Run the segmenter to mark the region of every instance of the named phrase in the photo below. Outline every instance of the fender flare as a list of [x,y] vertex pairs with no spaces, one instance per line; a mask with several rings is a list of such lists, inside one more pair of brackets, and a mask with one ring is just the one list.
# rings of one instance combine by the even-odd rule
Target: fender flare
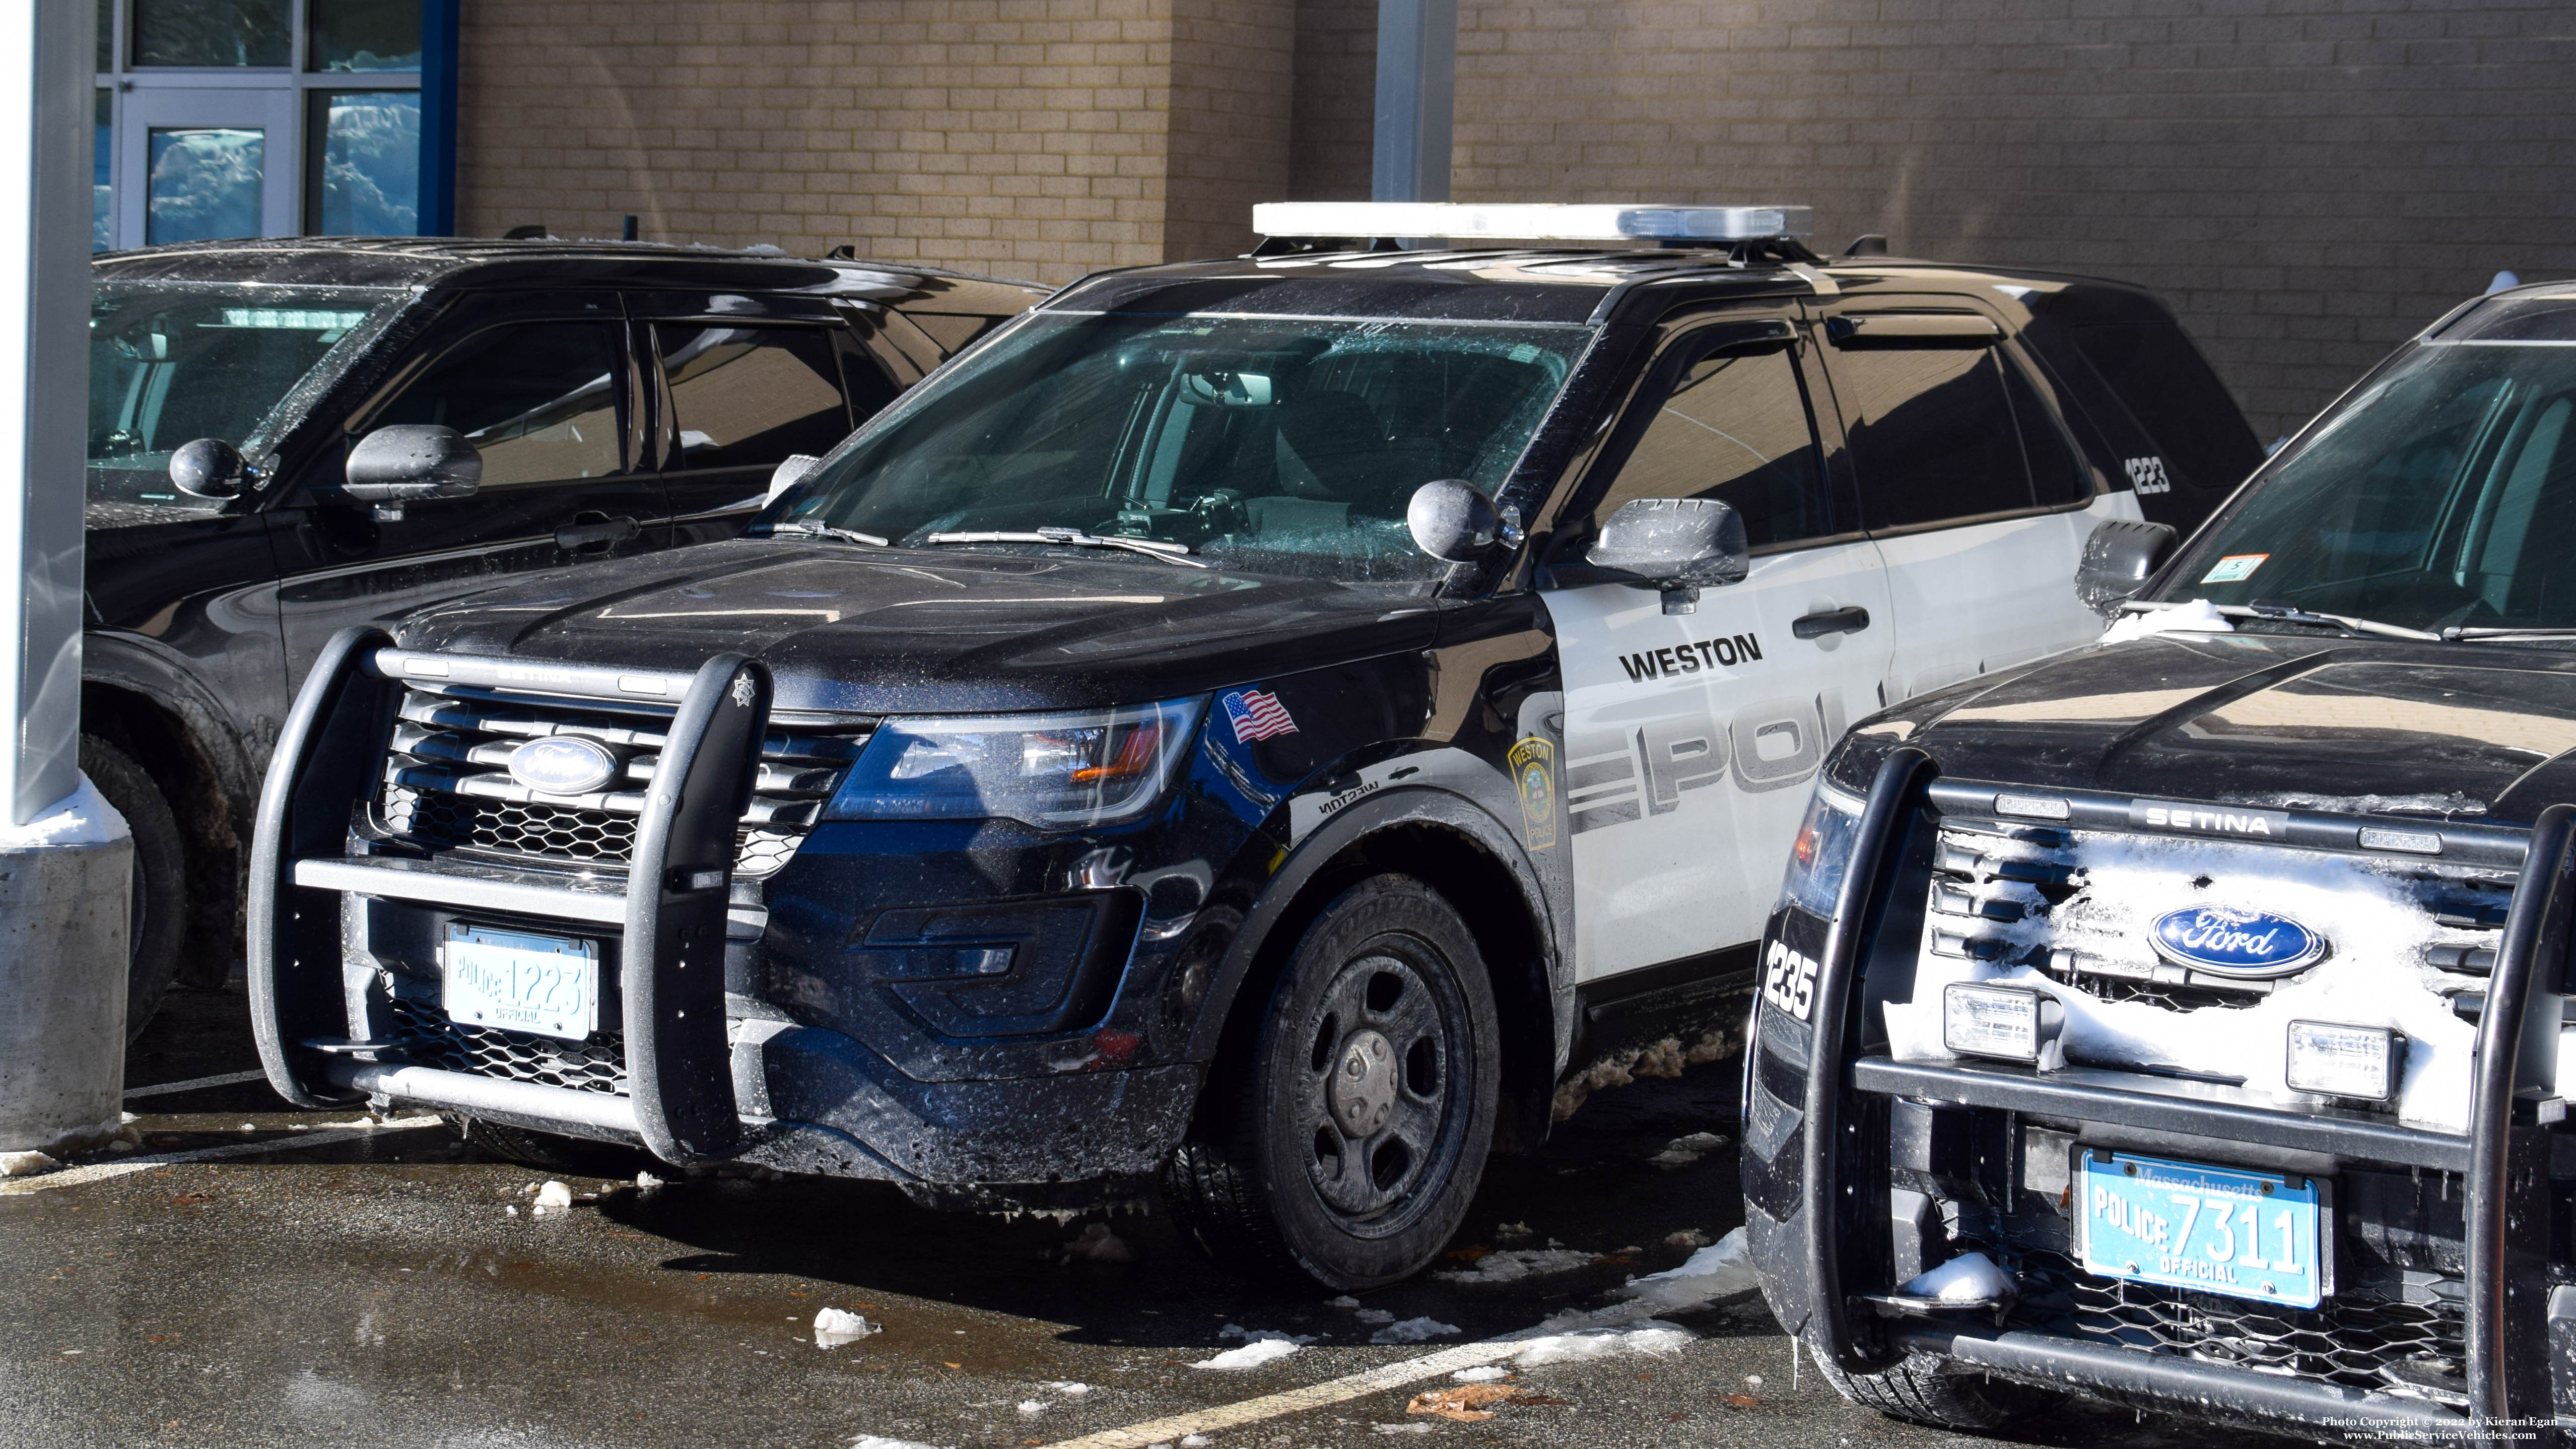
[[[1429,825],[1459,832],[1506,867],[1538,932],[1549,992],[1553,1031],[1560,1055],[1572,1023],[1573,989],[1568,966],[1557,946],[1557,925],[1536,873],[1515,833],[1467,797],[1437,787],[1415,786],[1391,789],[1353,805],[1314,830],[1273,872],[1234,933],[1192,1027],[1186,1059],[1198,1063],[1212,1062],[1241,991],[1261,953],[1303,889],[1337,856],[1370,836],[1390,828]],[[1264,831],[1256,840],[1277,839]]]
[[206,756],[237,820],[248,824],[265,765],[239,723],[184,661],[150,639],[124,632],[91,629],[83,634],[82,683],[130,692],[171,713]]

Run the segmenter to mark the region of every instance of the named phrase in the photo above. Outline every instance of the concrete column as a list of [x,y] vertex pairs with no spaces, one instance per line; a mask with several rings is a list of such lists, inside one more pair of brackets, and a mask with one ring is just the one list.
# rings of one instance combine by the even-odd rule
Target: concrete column
[[1449,200],[1456,44],[1456,0],[1379,0],[1372,201],[1444,202]]
[[124,823],[78,772],[92,106],[95,0],[18,0],[0,7],[0,717],[9,734],[0,745],[0,1152],[82,1146],[114,1131],[120,1120],[132,845]]

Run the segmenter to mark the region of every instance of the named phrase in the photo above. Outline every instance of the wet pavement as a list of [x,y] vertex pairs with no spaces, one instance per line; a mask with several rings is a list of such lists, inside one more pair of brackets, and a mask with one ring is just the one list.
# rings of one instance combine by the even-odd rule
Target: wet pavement
[[[630,1182],[568,1177],[572,1208],[536,1213],[542,1174],[488,1158],[439,1124],[367,1126],[357,1114],[289,1111],[258,1081],[132,1098],[140,1147],[0,1192],[0,1445],[828,1446],[874,1436],[938,1446],[1042,1446],[1279,1395],[1532,1327],[1556,1312],[1600,1308],[1625,1279],[1681,1264],[1691,1232],[1714,1238],[1741,1221],[1732,1149],[1673,1148],[1692,1133],[1734,1134],[1735,1071],[1721,1064],[1597,1094],[1539,1155],[1495,1161],[1457,1249],[1428,1276],[1338,1309],[1323,1293],[1243,1281],[1186,1247],[1159,1212],[1140,1209],[1104,1219],[1131,1262],[1072,1251],[1104,1218],[1007,1220],[929,1212],[876,1185],[702,1177],[639,1190]],[[1910,1446],[1973,1441],[1889,1422],[1845,1405],[1803,1365],[1755,1297],[1737,1297],[1672,1318],[1693,1336],[1672,1353],[1513,1369],[1512,1397],[1470,1423],[1406,1413],[1417,1392],[1455,1386],[1447,1370],[1388,1387],[1234,1411],[1251,1423],[1185,1423],[1227,1449],[1451,1441],[1479,1446]],[[255,1069],[239,989],[180,993],[130,1055],[128,1083],[145,1087]],[[2110,1409],[2067,1408],[2025,1442],[2071,1445],[2278,1444]],[[1443,1281],[1492,1251],[1554,1247],[1592,1256],[1584,1266],[1497,1282]],[[1268,1365],[1237,1373],[1191,1367],[1243,1343],[1226,1326],[1315,1338]],[[883,1331],[822,1349],[811,1325],[826,1306],[860,1314]],[[1378,1315],[1456,1327],[1419,1344],[1371,1345]],[[217,1160],[154,1159],[228,1148]]]

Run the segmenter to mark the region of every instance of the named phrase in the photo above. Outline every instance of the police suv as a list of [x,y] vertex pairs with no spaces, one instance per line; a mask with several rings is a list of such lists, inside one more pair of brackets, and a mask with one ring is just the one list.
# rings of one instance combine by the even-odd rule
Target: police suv
[[1750,1234],[1769,1300],[1848,1396],[1902,1418],[1985,1429],[2045,1399],[2020,1384],[2348,1438],[2555,1438],[2576,1421],[2576,1140],[2566,1133],[2568,962],[2576,816],[2576,288],[2547,285],[2482,298],[2437,323],[2300,434],[2178,552],[2158,528],[2107,529],[2088,558],[2081,587],[2120,621],[2101,645],[1921,698],[1861,724],[1822,771],[1767,938],[1744,1156]]
[[[1264,207],[1253,256],[1094,276],[979,342],[782,490],[744,539],[568,570],[335,639],[297,703],[260,806],[249,967],[265,1065],[297,1103],[398,1102],[455,1112],[502,1152],[557,1163],[596,1143],[640,1145],[662,1159],[887,1180],[930,1202],[1083,1205],[1162,1184],[1201,1241],[1357,1288],[1413,1273],[1456,1229],[1492,1146],[1542,1138],[1558,1081],[1620,1018],[1665,1033],[1744,983],[1807,782],[1848,720],[1914,694],[2087,641],[2102,627],[2066,586],[2087,537],[2108,521],[2194,523],[2260,456],[2250,432],[2167,311],[2131,287],[1806,250],[1804,208],[1401,207]],[[1434,250],[1374,237],[1581,239],[1596,245]],[[422,433],[421,469],[469,468],[456,438]]]

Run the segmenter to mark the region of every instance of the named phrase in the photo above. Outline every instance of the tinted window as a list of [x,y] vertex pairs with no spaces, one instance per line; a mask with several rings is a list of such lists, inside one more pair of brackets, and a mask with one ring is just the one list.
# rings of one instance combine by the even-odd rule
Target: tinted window
[[491,328],[450,349],[371,422],[371,427],[397,423],[443,424],[461,431],[482,453],[482,486],[601,477],[620,471],[625,397],[617,375],[618,350],[612,325],[594,322],[548,322]]
[[2084,463],[2042,399],[2038,389],[2019,365],[1999,354],[1998,361],[2015,418],[2017,432],[2031,477],[2035,504],[2042,506],[2068,504],[2088,496],[2092,487]]
[[1895,528],[2033,507],[2035,498],[2014,408],[2008,398],[2002,361],[1994,348],[1877,348],[1836,353],[1833,365],[1839,397],[1858,420],[1852,434],[1865,518],[1871,528]]
[[2168,468],[2199,487],[2233,487],[2263,460],[2260,446],[2226,389],[2181,329],[2171,323],[2145,322],[2089,325],[2073,328],[2078,349],[2160,452]]
[[1795,361],[1786,350],[1727,353],[1704,358],[1686,369],[1663,399],[1594,515],[1604,521],[1622,504],[1636,498],[1708,498],[1730,503],[1743,518],[1750,543],[1757,545],[1817,536],[1831,531],[1822,504],[1818,445]]
[[655,330],[671,397],[679,454],[676,466],[685,469],[774,465],[791,454],[823,455],[837,445],[854,426],[830,336],[818,330],[790,327],[753,328],[660,323]]

